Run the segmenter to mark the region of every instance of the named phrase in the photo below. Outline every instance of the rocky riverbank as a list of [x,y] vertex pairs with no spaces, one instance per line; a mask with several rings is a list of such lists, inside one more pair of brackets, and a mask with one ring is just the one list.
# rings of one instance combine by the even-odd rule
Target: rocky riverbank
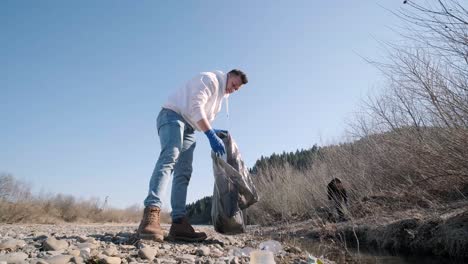
[[282,241],[290,241],[298,238],[302,244],[305,239],[311,243],[318,242],[321,246],[317,252],[310,251],[314,254],[323,255],[327,258],[338,263],[348,263],[357,257],[347,258],[349,250],[353,252],[359,250],[369,252],[384,252],[405,256],[432,256],[436,258],[451,259],[455,263],[465,263],[468,258],[468,201],[460,201],[429,210],[418,210],[414,209],[377,215],[373,217],[363,218],[337,223],[324,222],[319,219],[312,219],[305,221],[290,223],[277,224],[273,226],[259,228],[258,232],[263,236]]
[[[173,263],[222,264],[246,263],[250,262],[249,252],[258,248],[265,239],[250,233],[232,236],[224,235],[215,232],[211,226],[196,226],[196,229],[208,233],[208,239],[201,243],[187,243],[166,241],[162,243],[137,239],[135,232],[137,224],[121,225],[112,224],[78,225],[69,224],[63,225],[15,225],[0,225],[0,264],[10,263],[55,264],[78,263],[103,263],[110,264],[133,263]],[[276,263],[308,263],[310,256],[299,248],[284,243],[280,245],[281,249],[274,254]],[[163,228],[167,231],[169,226],[164,224]],[[323,263],[333,263],[325,261]]]

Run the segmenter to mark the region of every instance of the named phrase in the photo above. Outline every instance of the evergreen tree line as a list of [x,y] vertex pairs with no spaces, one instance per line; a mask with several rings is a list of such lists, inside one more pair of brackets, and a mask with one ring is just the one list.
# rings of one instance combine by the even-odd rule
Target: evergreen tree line
[[212,196],[207,196],[193,203],[189,204],[186,206],[187,216],[192,224],[210,224],[212,223],[211,218]]
[[297,150],[294,152],[287,152],[283,151],[283,153],[279,154],[274,153],[268,157],[261,156],[256,162],[254,166],[249,171],[253,174],[257,174],[261,171],[271,167],[284,167],[286,164],[295,169],[302,171],[310,168],[314,161],[319,155],[321,149],[316,145],[309,149],[305,149]]

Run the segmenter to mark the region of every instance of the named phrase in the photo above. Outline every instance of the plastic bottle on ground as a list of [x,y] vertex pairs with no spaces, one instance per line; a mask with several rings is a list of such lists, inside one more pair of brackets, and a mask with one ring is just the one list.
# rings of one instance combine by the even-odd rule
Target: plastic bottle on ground
[[259,249],[269,251],[273,253],[274,254],[278,254],[283,248],[280,242],[279,242],[275,240],[270,240],[262,242],[259,245]]
[[259,250],[255,250],[250,253],[250,264],[275,264],[274,256],[272,252],[271,251]]

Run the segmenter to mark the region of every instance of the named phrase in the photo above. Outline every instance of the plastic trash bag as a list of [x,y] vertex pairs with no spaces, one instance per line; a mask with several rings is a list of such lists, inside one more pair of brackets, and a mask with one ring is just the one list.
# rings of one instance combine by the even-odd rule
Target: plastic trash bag
[[226,154],[221,157],[216,156],[212,151],[213,169],[215,181],[212,202],[211,216],[214,228],[217,232],[227,234],[237,234],[245,231],[244,216],[244,210],[253,204],[258,201],[258,195],[250,174],[243,161],[237,146],[229,133],[220,132],[217,135],[222,139],[225,146]]
[[271,251],[273,254],[277,254],[284,249],[283,248],[281,244],[281,243],[275,240],[269,240],[267,241],[261,242],[258,247],[261,250]]

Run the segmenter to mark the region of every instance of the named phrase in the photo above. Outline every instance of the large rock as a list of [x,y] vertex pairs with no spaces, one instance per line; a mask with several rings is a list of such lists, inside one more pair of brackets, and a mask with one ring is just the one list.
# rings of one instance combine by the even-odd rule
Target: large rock
[[43,259],[34,259],[30,260],[29,264],[49,264],[48,262]]
[[76,256],[80,256],[80,250],[78,249],[71,249],[71,250],[69,249],[67,253],[70,255]]
[[0,243],[0,250],[10,250],[15,251],[16,249],[24,247],[26,244],[26,242],[22,240],[14,239],[8,239],[1,242]]
[[161,247],[162,249],[169,250],[171,249],[171,245],[167,244],[162,244]]
[[139,250],[138,255],[143,259],[147,259],[151,261],[153,260],[158,252],[157,249],[155,249],[150,247],[146,247]]
[[131,245],[120,245],[120,248],[126,250],[130,250],[135,249],[135,246]]
[[9,253],[5,255],[0,256],[0,262],[3,261],[8,263],[9,264],[20,264],[24,262],[28,257],[28,255],[22,252],[15,252],[13,253]]
[[209,247],[205,246],[202,246],[198,248],[195,253],[196,253],[197,256],[208,256],[210,255],[210,251],[211,251]]
[[103,254],[111,257],[114,256],[118,256],[120,253],[116,247],[117,246],[111,245],[110,245],[104,250]]
[[103,263],[108,264],[121,264],[121,258],[117,257],[111,257],[105,256],[101,256],[100,259]]
[[50,237],[43,242],[43,246],[46,251],[56,251],[63,250],[68,248],[68,242],[64,240],[58,240],[54,237]]
[[219,257],[223,256],[223,251],[219,250],[221,249],[215,248],[212,251],[211,249],[210,255],[215,257]]
[[91,256],[91,249],[89,248],[82,248],[80,251],[80,257],[81,257],[86,260],[90,258],[91,258],[92,254]]
[[82,257],[76,256],[73,258],[73,262],[76,264],[85,264],[85,261]]
[[100,246],[96,243],[92,243],[86,242],[88,243],[78,243],[77,246],[79,249],[88,248],[92,249],[96,249]]
[[73,256],[71,255],[58,255],[50,258],[46,259],[47,263],[52,264],[66,264],[72,260],[73,258]]

